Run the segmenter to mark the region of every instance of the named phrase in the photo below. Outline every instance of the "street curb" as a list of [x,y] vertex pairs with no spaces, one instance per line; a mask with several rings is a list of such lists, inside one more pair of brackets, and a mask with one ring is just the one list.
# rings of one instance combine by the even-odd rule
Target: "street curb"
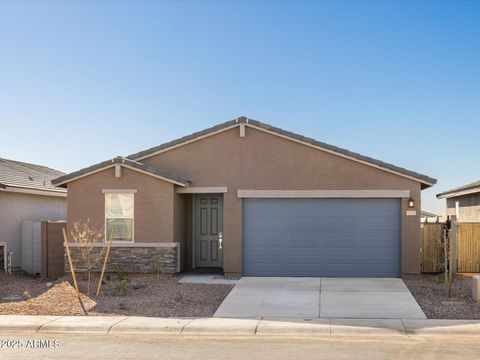
[[0,335],[15,333],[64,334],[131,335],[211,336],[234,336],[249,337],[253,336],[314,337],[380,337],[391,336],[396,337],[475,336],[480,337],[480,320],[396,319],[363,319],[321,318],[312,319],[296,318],[266,318],[250,319],[228,318],[168,318],[104,316],[34,316],[0,315]]

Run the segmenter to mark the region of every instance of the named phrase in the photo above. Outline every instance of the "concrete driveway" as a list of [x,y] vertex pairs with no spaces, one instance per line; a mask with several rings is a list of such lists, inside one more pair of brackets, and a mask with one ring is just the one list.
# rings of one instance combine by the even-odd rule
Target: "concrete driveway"
[[257,318],[261,317],[276,318],[325,318],[398,319],[402,318],[425,319],[425,315],[404,283],[402,279],[370,278],[306,278],[272,277],[243,277],[227,297],[215,313],[214,317]]

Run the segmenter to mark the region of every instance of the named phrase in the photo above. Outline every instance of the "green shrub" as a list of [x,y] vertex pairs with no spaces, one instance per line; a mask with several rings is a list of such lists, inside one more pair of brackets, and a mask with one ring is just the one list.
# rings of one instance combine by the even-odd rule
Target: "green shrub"
[[125,272],[123,264],[116,263],[112,266],[114,266],[115,271],[117,275],[117,280],[121,280],[128,279],[126,272]]
[[128,279],[117,279],[116,282],[115,288],[115,292],[117,296],[124,296],[128,295],[132,292],[132,288],[131,281]]
[[115,292],[117,296],[124,296],[129,295],[132,291],[132,286],[131,282],[126,273],[122,264],[115,263],[114,266],[117,276],[115,283]]

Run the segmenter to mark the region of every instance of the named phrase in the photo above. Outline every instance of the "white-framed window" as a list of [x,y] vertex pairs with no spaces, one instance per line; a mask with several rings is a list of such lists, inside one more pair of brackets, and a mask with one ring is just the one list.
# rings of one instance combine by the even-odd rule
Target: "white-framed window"
[[134,193],[105,193],[105,241],[108,242],[113,234],[113,242],[134,242]]

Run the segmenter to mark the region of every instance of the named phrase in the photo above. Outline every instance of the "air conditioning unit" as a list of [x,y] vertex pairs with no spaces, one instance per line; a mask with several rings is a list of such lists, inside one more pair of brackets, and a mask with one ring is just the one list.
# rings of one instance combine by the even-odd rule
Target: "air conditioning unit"
[[30,274],[39,276],[41,272],[41,222],[37,221],[23,220],[22,223],[22,243],[21,264],[22,270]]

